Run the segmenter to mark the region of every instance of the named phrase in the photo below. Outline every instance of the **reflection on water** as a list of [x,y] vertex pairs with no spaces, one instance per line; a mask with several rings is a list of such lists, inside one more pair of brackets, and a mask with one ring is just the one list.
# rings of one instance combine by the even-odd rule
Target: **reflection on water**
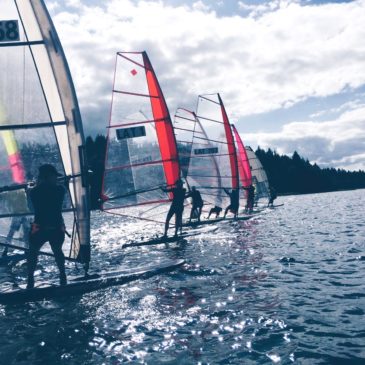
[[[83,297],[8,307],[0,307],[0,355],[7,364],[120,364],[124,363],[171,364],[291,364],[363,364],[365,357],[365,286],[363,278],[365,259],[365,232],[362,214],[365,201],[363,191],[336,193],[279,198],[285,205],[274,210],[267,209],[249,221],[219,223],[214,227],[206,227],[200,235],[189,237],[184,243],[121,250],[121,244],[128,239],[139,239],[162,231],[161,227],[145,223],[126,221],[119,217],[95,214],[93,227],[94,269],[103,270],[131,267],[151,262],[158,258],[184,258],[187,262],[183,269],[172,273],[88,294]],[[0,267],[1,283],[25,279],[25,267],[23,261],[15,265]],[[51,259],[41,258],[37,279],[58,275]],[[70,264],[69,271],[76,273],[74,266]]]

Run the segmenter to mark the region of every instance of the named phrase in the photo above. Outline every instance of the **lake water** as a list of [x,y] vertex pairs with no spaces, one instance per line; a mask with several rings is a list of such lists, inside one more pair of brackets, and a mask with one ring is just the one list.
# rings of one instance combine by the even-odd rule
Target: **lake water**
[[[8,307],[0,306],[0,364],[125,364],[298,364],[365,364],[365,225],[364,220],[365,190],[300,196],[281,197],[276,201],[285,205],[275,209],[267,209],[249,221],[220,223],[197,236],[190,237],[185,244],[121,250],[124,235],[139,231],[135,238],[161,231],[161,227],[140,222],[133,224],[120,218],[97,213],[93,215],[94,268],[109,270],[146,264],[158,258],[184,258],[187,265],[175,272],[88,294],[83,297]],[[24,279],[26,273],[24,261],[0,269],[0,282]],[[36,279],[58,275],[51,259],[42,258]],[[69,265],[69,272],[75,273],[74,265]]]

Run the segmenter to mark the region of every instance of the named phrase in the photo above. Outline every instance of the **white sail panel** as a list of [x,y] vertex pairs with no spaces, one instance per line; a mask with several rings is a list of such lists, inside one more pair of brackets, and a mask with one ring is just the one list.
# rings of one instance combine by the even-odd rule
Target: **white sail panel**
[[260,161],[253,150],[248,146],[245,147],[251,170],[252,178],[252,182],[255,187],[255,200],[264,199],[269,199],[269,184],[268,180],[267,175]]

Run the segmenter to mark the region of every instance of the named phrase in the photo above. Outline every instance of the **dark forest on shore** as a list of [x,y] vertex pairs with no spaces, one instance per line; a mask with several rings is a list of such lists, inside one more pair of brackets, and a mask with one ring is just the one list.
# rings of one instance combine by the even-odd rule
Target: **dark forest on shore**
[[[270,184],[277,190],[278,194],[297,194],[314,193],[365,188],[365,171],[347,171],[342,169],[328,168],[321,168],[316,164],[312,164],[307,160],[303,158],[295,151],[291,157],[284,155],[280,155],[270,149],[266,151],[259,147],[255,152],[267,173]],[[106,137],[99,134],[96,138],[88,137],[86,141],[86,149],[90,168],[93,172],[91,179],[91,200],[93,208],[97,208],[102,186],[102,184],[106,145]]]

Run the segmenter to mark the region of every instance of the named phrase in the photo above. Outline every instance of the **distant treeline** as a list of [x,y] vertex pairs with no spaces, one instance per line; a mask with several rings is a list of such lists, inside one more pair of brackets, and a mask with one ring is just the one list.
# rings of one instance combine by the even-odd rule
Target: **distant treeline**
[[[352,172],[341,169],[329,168],[325,168],[321,169],[317,164],[312,164],[303,158],[296,152],[291,157],[284,155],[280,155],[270,149],[266,151],[259,148],[255,152],[267,173],[270,185],[274,187],[279,194],[298,194],[324,192],[365,188],[365,171],[360,171]],[[99,134],[96,138],[88,137],[86,140],[86,149],[90,168],[93,172],[91,179],[91,201],[93,209],[98,208],[101,193],[104,170],[104,166],[106,146],[106,137]]]
[[307,160],[303,158],[295,151],[291,157],[284,155],[280,155],[270,149],[266,151],[262,149],[258,148],[255,152],[262,164],[268,176],[270,184],[276,189],[279,194],[299,194],[325,192],[365,188],[365,171],[347,171],[342,169],[328,168],[321,168],[316,164],[312,164]]

